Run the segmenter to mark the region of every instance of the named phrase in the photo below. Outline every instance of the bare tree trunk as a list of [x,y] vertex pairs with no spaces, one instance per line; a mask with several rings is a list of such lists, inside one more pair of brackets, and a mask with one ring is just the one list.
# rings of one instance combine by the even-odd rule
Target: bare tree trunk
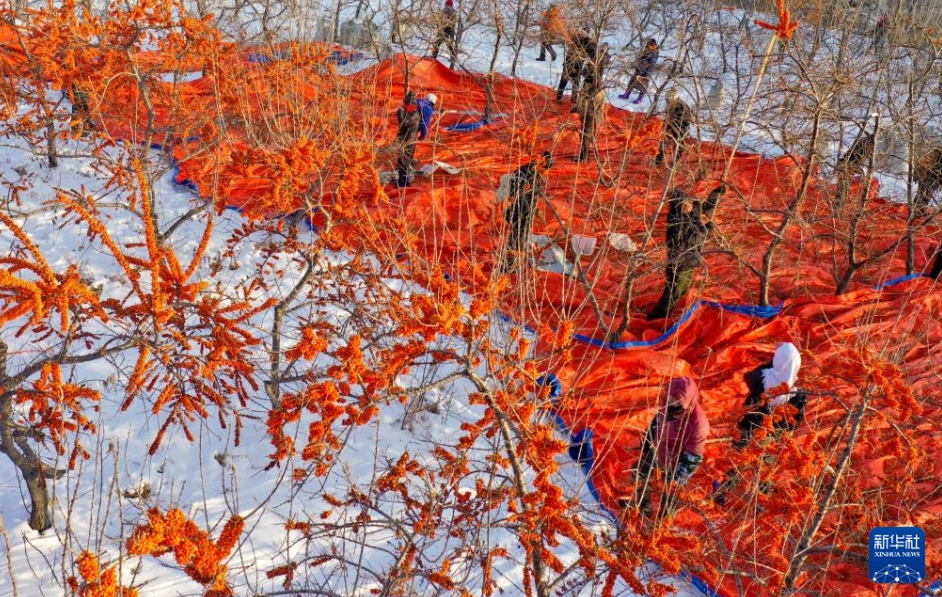
[[514,53],[511,66],[510,77],[516,77],[516,70],[522,49],[524,43],[529,22],[531,5],[529,0],[525,0],[522,6],[518,5],[518,9],[514,31],[512,35]]
[[907,202],[909,209],[907,224],[907,243],[906,274],[911,275],[914,270],[915,236],[915,217],[913,183],[913,169],[915,161],[915,123],[912,115],[913,87],[913,82],[910,76],[907,103],[910,108],[908,122],[908,129],[907,142],[909,147],[907,163]]
[[627,329],[630,324],[630,306],[633,293],[633,287],[637,277],[635,273],[635,262],[637,254],[632,256],[632,264],[625,277],[622,294],[618,307],[618,313],[615,317],[620,317],[620,323],[610,331],[607,340],[610,344],[620,341],[622,335]]
[[847,251],[848,267],[844,275],[837,284],[836,295],[844,294],[858,269],[867,263],[870,259],[857,260],[857,238],[860,221],[864,218],[869,197],[875,163],[876,138],[879,132],[880,121],[877,117],[874,132],[874,149],[871,153],[864,175],[866,179],[861,199],[856,211],[851,217],[850,227],[847,244]]
[[52,527],[47,488],[44,476],[45,469],[38,457],[26,443],[26,438],[22,437],[23,431],[16,429],[13,417],[13,389],[7,371],[8,346],[0,341],[0,414],[0,452],[5,453],[23,476],[31,500],[29,527],[41,533]]
[[55,138],[56,134],[54,118],[50,115],[47,115],[46,124],[46,151],[47,163],[49,168],[55,168],[59,165]]
[[278,409],[281,404],[281,380],[283,373],[281,364],[282,350],[281,342],[282,338],[282,327],[286,313],[294,306],[294,302],[302,290],[310,281],[313,277],[315,272],[314,261],[312,260],[299,281],[287,296],[274,307],[274,320],[272,326],[272,337],[269,380],[265,382],[265,389],[273,408]]
[[486,122],[491,120],[493,113],[494,97],[493,90],[496,65],[499,56],[499,52],[503,31],[503,27],[499,25],[497,29],[493,52],[489,67],[489,71],[485,78],[485,84],[486,100],[482,116],[482,120]]
[[[517,491],[521,510],[525,511],[529,509],[523,498],[527,493],[525,474],[518,454],[517,443],[514,438],[514,434],[507,416],[494,401],[489,388],[483,379],[478,376],[474,371],[469,369],[465,373],[485,399],[498,422],[500,431],[507,457],[510,463],[513,474],[513,481]],[[533,539],[530,543],[530,560],[537,597],[550,597],[551,591],[546,576],[546,572],[541,552],[542,546],[541,539]],[[534,529],[534,535],[542,536],[541,528]]]
[[783,242],[785,233],[795,216],[807,192],[813,169],[820,127],[822,108],[819,104],[815,113],[811,138],[807,158],[808,162],[803,175],[801,187],[795,198],[787,208],[779,227],[763,258],[762,273],[760,280],[760,293],[759,305],[764,306],[769,306],[769,291],[771,271],[774,254],[778,246]]
[[337,0],[336,6],[334,14],[332,31],[331,36],[330,42],[337,43],[338,39],[340,21],[340,17],[342,5],[342,0]]

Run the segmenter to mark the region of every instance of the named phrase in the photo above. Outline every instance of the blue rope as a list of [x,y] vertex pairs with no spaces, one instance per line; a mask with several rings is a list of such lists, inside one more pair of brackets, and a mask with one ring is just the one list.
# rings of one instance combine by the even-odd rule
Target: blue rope
[[914,273],[894,278],[873,287],[874,290],[880,290],[886,287],[892,286],[914,279],[924,276],[925,274],[918,273]]
[[479,121],[464,122],[444,127],[447,131],[454,132],[473,132],[492,123],[493,122],[483,119]]
[[[679,331],[680,327],[689,320],[701,306],[705,306],[729,312],[762,319],[766,319],[779,314],[786,305],[786,300],[775,306],[746,305],[728,304],[702,299],[691,305],[675,323],[662,334],[653,340],[645,340],[610,342],[582,334],[573,334],[573,339],[592,346],[615,350],[637,348],[654,347],[666,341]],[[889,280],[872,287],[873,290],[880,290],[923,277],[928,277],[928,274],[914,273]],[[515,323],[508,315],[498,311],[498,315],[507,323]],[[528,331],[533,332],[533,328],[525,326]]]
[[361,52],[348,52],[337,50],[333,50],[327,57],[326,61],[339,65],[346,65],[352,62],[359,62],[365,58],[365,54]]

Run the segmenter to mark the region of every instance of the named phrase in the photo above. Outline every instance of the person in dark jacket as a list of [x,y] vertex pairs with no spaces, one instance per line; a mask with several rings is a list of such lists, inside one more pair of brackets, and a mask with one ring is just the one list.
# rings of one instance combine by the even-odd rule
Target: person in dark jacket
[[634,65],[635,71],[630,80],[625,92],[617,97],[628,100],[634,91],[639,91],[639,95],[633,103],[640,104],[647,92],[647,87],[649,79],[657,65],[659,54],[659,47],[656,39],[652,38],[647,41],[645,47],[636,59]]
[[700,396],[696,383],[688,377],[672,379],[663,397],[658,411],[649,426],[642,442],[641,453],[635,472],[635,486],[632,498],[619,498],[621,508],[636,507],[645,515],[651,515],[651,495],[650,488],[651,476],[655,468],[662,471],[667,481],[673,485],[662,500],[661,514],[666,515],[673,511],[676,504],[676,486],[685,485],[703,461],[706,441],[710,431],[709,421],[699,402]]
[[428,94],[425,98],[416,100],[414,92],[408,91],[405,96],[402,104],[397,110],[397,119],[398,123],[397,134],[398,149],[397,162],[397,177],[396,186],[402,188],[410,186],[413,179],[413,173],[415,166],[415,153],[417,141],[427,138],[437,98],[434,94]]
[[446,0],[444,8],[439,18],[438,28],[435,41],[433,42],[431,56],[437,59],[441,44],[445,43],[448,48],[452,62],[457,62],[457,34],[458,14],[454,6],[454,0]]
[[871,49],[879,56],[883,50],[886,37],[890,22],[890,18],[887,13],[883,13],[875,25],[872,34],[872,40]]
[[[742,453],[751,443],[756,430],[764,426],[765,420],[781,407],[787,404],[794,408],[792,412],[775,419],[772,428],[778,432],[793,430],[802,423],[808,397],[806,392],[795,388],[801,361],[800,353],[792,342],[778,344],[772,360],[744,374],[743,378],[748,388],[748,393],[745,404],[747,410],[736,426],[740,437],[732,443],[735,450]],[[714,499],[721,504],[725,503],[725,495],[738,485],[740,477],[738,472],[734,469],[728,472],[723,483],[715,483]],[[764,400],[764,396],[777,389],[783,392],[768,400]]]
[[918,186],[914,201],[914,211],[916,215],[923,215],[934,197],[942,186],[942,147],[934,147],[915,162],[913,169],[913,180]]
[[875,133],[867,133],[863,130],[861,135],[856,138],[847,152],[839,158],[836,166],[837,184],[835,203],[839,209],[845,204],[850,187],[851,182],[855,176],[864,176],[873,156],[875,147]]
[[669,150],[671,154],[671,164],[682,158],[684,142],[689,134],[690,127],[693,122],[693,113],[690,107],[678,98],[677,90],[673,90],[668,103],[664,125],[664,133],[659,144],[658,152],[655,158],[655,165],[662,165]]
[[695,200],[679,190],[674,190],[668,199],[667,227],[666,238],[667,246],[666,281],[662,296],[648,315],[648,321],[666,317],[687,292],[692,284],[694,273],[700,262],[703,245],[712,225],[704,224],[702,220],[711,216],[720,198],[726,191],[726,184],[721,184],[711,191],[706,202]]
[[547,172],[553,165],[552,154],[546,151],[543,155],[543,164],[533,161],[518,168],[511,176],[509,183],[509,192],[508,203],[504,209],[504,217],[508,227],[508,237],[502,267],[502,271],[510,271],[516,263],[516,254],[527,251],[538,201],[546,193]]
[[396,139],[398,144],[397,165],[397,187],[407,187],[411,184],[413,171],[415,163],[414,156],[422,120],[422,115],[417,105],[414,91],[407,91],[402,104],[397,110],[397,119],[398,123]]
[[[756,429],[760,428],[773,410],[785,404],[790,404],[797,409],[794,419],[781,419],[774,423],[774,428],[792,430],[803,422],[804,412],[807,401],[807,393],[801,390],[793,391],[801,364],[801,354],[792,342],[778,344],[772,360],[744,374],[743,378],[748,388],[749,393],[746,400],[746,407],[749,409],[737,425],[740,437],[733,444],[737,450],[741,450],[749,444]],[[777,388],[784,388],[785,392],[766,402],[763,400],[763,396]]]
[[571,100],[574,105],[578,101],[581,79],[587,61],[590,55],[594,56],[595,50],[595,43],[585,32],[578,32],[569,39],[565,46],[565,54],[561,76],[557,89],[556,102],[561,103],[565,87],[571,83],[572,87]]
[[595,42],[590,42],[586,47],[586,61],[583,66],[583,88],[588,93],[595,93],[604,88],[603,81],[606,72],[611,64],[612,57],[610,51],[610,46],[606,41],[596,47]]

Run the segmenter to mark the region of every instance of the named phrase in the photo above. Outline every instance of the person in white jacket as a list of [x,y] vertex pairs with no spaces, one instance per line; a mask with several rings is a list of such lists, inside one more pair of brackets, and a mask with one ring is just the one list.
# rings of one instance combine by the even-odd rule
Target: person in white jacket
[[[733,443],[737,450],[745,448],[750,442],[754,432],[775,409],[787,403],[795,407],[798,411],[792,421],[786,418],[773,423],[776,429],[793,429],[802,422],[808,395],[802,391],[794,389],[801,363],[801,356],[794,344],[788,342],[777,345],[772,361],[744,374],[744,379],[749,389],[745,407],[749,409],[737,425],[741,437]],[[786,391],[764,402],[762,397],[769,392],[784,385]]]
[[[743,378],[749,390],[746,400],[747,411],[737,425],[740,437],[733,442],[733,447],[738,451],[744,451],[751,443],[755,430],[763,426],[765,419],[787,403],[797,409],[793,416],[777,417],[773,424],[775,431],[792,430],[802,423],[807,402],[807,392],[795,388],[801,363],[801,356],[796,346],[790,342],[778,344],[772,360],[744,374]],[[721,504],[726,502],[725,494],[734,488],[739,480],[739,473],[734,468],[727,473],[724,482],[714,481],[714,499]],[[763,397],[774,391],[781,391],[766,401]]]

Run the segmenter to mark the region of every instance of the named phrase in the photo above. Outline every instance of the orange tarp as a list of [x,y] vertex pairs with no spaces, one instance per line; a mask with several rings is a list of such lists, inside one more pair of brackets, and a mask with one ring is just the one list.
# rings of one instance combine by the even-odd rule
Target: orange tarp
[[[682,511],[676,524],[698,533],[712,528],[723,540],[742,543],[726,563],[730,569],[765,579],[769,563],[753,555],[755,538],[767,536],[780,522],[773,513],[757,517],[753,501],[735,498],[724,510],[714,506],[708,495],[710,479],[720,479],[732,465],[729,444],[744,396],[742,373],[768,359],[778,341],[793,340],[804,353],[823,359],[842,346],[857,343],[904,348],[903,368],[918,396],[938,395],[941,291],[936,283],[925,278],[874,291],[871,287],[905,272],[905,206],[875,198],[879,190],[874,181],[865,216],[859,222],[856,260],[879,255],[856,271],[848,293],[835,298],[836,280],[846,268],[846,229],[832,219],[830,187],[812,172],[807,195],[775,256],[770,275],[770,303],[784,306],[778,315],[764,320],[704,305],[659,346],[614,350],[579,344],[570,352],[572,360],[546,358],[545,368],[560,376],[567,391],[558,412],[572,431],[591,427],[597,457],[590,475],[604,506],[616,510],[616,497],[630,487],[630,468],[666,378],[689,374],[701,383],[704,404],[715,430],[706,463],[691,485],[691,497],[705,515]],[[638,268],[631,308],[632,320],[621,342],[659,338],[670,322],[647,322],[643,315],[660,293],[664,276],[658,264],[664,235],[666,170],[651,167],[660,129],[641,115],[609,107],[598,143],[599,160],[582,164],[571,161],[578,149],[578,118],[545,87],[495,76],[495,112],[501,115],[494,123],[470,133],[448,132],[444,126],[484,107],[486,95],[473,74],[451,71],[436,61],[399,58],[364,70],[349,78],[348,96],[357,122],[381,146],[392,142],[395,129],[393,114],[404,92],[407,63],[410,87],[419,93],[436,92],[443,113],[434,138],[420,144],[416,156],[423,164],[436,159],[464,168],[462,176],[437,173],[404,190],[386,188],[390,202],[376,209],[401,219],[403,226],[419,239],[418,249],[451,275],[470,281],[474,267],[490,268],[502,245],[502,212],[494,197],[499,178],[545,150],[552,150],[558,163],[550,172],[549,203],[541,206],[534,230],[566,246],[568,233],[595,237],[600,243],[594,256],[580,258],[586,281],[531,269],[503,297],[502,309],[521,324],[571,325],[576,333],[601,341],[616,321],[630,255],[610,249],[605,242],[609,230],[630,235],[639,245],[654,249]],[[806,165],[789,157],[770,159],[730,151],[719,144],[691,142],[672,182],[703,198],[731,159],[730,188],[714,217],[715,227],[696,290],[674,315],[701,297],[727,304],[755,304],[762,259],[786,208],[800,190]],[[883,500],[901,507],[942,483],[938,466],[916,486],[893,488],[878,446],[894,440],[890,429],[869,429],[854,451],[855,475],[869,474],[865,486],[883,487]],[[227,153],[224,147],[212,154],[182,161],[180,175],[204,188],[211,182],[233,205],[251,208],[253,196],[265,188],[266,176],[217,179]],[[820,451],[845,412],[832,398],[813,398],[805,423],[793,440]],[[876,594],[863,565],[827,564],[811,583],[825,594]],[[938,404],[926,404],[922,427],[907,430],[906,441],[917,442],[924,457],[938,458]],[[888,520],[894,524],[915,518],[936,531],[942,498],[937,495],[905,516],[897,510]],[[720,573],[720,558],[696,573],[729,595],[741,590],[731,574]],[[923,269],[939,238],[936,227],[921,230],[915,241],[916,269]],[[741,578],[738,582],[747,595],[767,595],[769,590]],[[811,360],[801,374],[810,380],[827,373]],[[840,533],[840,521],[828,516],[821,533]],[[393,169],[394,154],[380,151],[380,168]],[[929,533],[934,554],[942,547],[942,533]],[[858,181],[853,190],[858,198],[865,192]],[[605,320],[601,326],[593,302]]]
[[[399,56],[338,80],[334,89],[317,88],[298,76],[285,79],[298,103],[285,110],[316,109],[342,100],[351,127],[365,142],[379,146],[377,167],[393,170],[394,115],[407,85],[420,94],[436,92],[442,114],[429,140],[419,143],[417,157],[422,164],[436,159],[464,169],[460,176],[438,171],[403,190],[387,187],[383,196],[369,180],[362,183],[363,200],[375,201],[374,213],[400,224],[387,232],[390,247],[415,238],[418,252],[475,292],[474,269],[490,270],[503,245],[502,209],[494,196],[500,177],[544,151],[552,151],[557,162],[550,174],[547,203],[541,203],[534,230],[567,248],[571,234],[596,238],[596,253],[579,258],[583,279],[527,268],[502,295],[500,307],[512,320],[534,326],[567,327],[600,345],[618,321],[627,272],[633,271],[630,324],[619,342],[648,341],[662,336],[671,321],[646,321],[644,314],[661,292],[666,189],[677,185],[703,198],[732,160],[727,182],[732,190],[721,202],[695,289],[674,315],[703,298],[729,305],[752,305],[758,301],[758,276],[783,214],[801,188],[807,166],[799,160],[735,153],[720,144],[692,140],[673,174],[651,163],[659,140],[660,121],[608,106],[597,144],[598,158],[578,164],[579,120],[567,102],[557,105],[552,88],[493,75],[494,122],[471,133],[449,132],[444,126],[476,118],[487,100],[480,75],[453,71],[436,61]],[[781,526],[781,537],[794,536],[793,520],[783,520],[776,509],[760,515],[745,494],[721,510],[708,497],[710,479],[720,479],[732,465],[730,441],[744,396],[742,373],[769,359],[778,341],[792,340],[807,357],[801,379],[834,379],[833,358],[848,346],[861,344],[896,355],[924,411],[914,420],[899,405],[874,403],[873,408],[893,415],[894,424],[866,428],[852,454],[852,483],[880,489],[881,521],[891,524],[916,523],[924,525],[935,560],[942,549],[940,438],[940,366],[942,286],[924,277],[878,290],[871,288],[905,272],[907,206],[879,199],[876,182],[855,232],[854,260],[861,263],[843,296],[833,296],[839,279],[847,270],[850,230],[831,210],[831,186],[811,171],[806,195],[771,262],[769,303],[783,306],[774,317],[756,317],[703,304],[660,344],[614,350],[580,342],[564,353],[541,352],[543,369],[559,376],[565,389],[557,411],[571,431],[592,428],[596,457],[590,476],[604,506],[616,511],[616,498],[630,487],[630,469],[664,383],[672,376],[689,375],[700,383],[705,408],[714,430],[704,466],[691,483],[688,507],[677,516],[678,527],[735,547],[730,554],[703,553],[697,574],[727,594],[768,595],[775,591],[749,582],[747,576],[764,579],[777,564],[764,541]],[[272,191],[274,170],[256,163],[240,170],[229,168],[235,156],[263,143],[248,121],[269,108],[263,89],[264,70],[278,63],[242,62],[237,69],[246,88],[239,113],[219,112],[221,95],[234,92],[225,79],[204,78],[186,82],[154,84],[153,142],[171,147],[180,164],[179,180],[194,183],[203,195],[257,213],[256,198]],[[135,85],[121,80],[108,90],[101,107],[103,129],[118,138],[140,142],[148,116]],[[846,415],[851,388],[835,382],[832,395],[812,398],[805,423],[791,441],[819,454]],[[822,553],[811,557],[818,570],[808,582],[823,594],[877,595],[863,564]],[[922,227],[913,244],[916,271],[924,268],[940,238],[936,226]],[[819,533],[840,544],[842,528],[859,539],[856,514],[826,516]],[[608,247],[608,232],[628,234],[641,249],[637,256]],[[910,465],[888,456],[884,446],[903,443],[914,449]],[[770,477],[785,488],[768,500],[798,491],[783,468]],[[919,467],[915,481],[903,487],[898,482],[906,466]],[[866,191],[858,181],[850,210]],[[206,131],[206,113],[215,115],[214,131]],[[301,207],[299,199],[278,209]],[[860,554],[859,543],[846,548]]]

